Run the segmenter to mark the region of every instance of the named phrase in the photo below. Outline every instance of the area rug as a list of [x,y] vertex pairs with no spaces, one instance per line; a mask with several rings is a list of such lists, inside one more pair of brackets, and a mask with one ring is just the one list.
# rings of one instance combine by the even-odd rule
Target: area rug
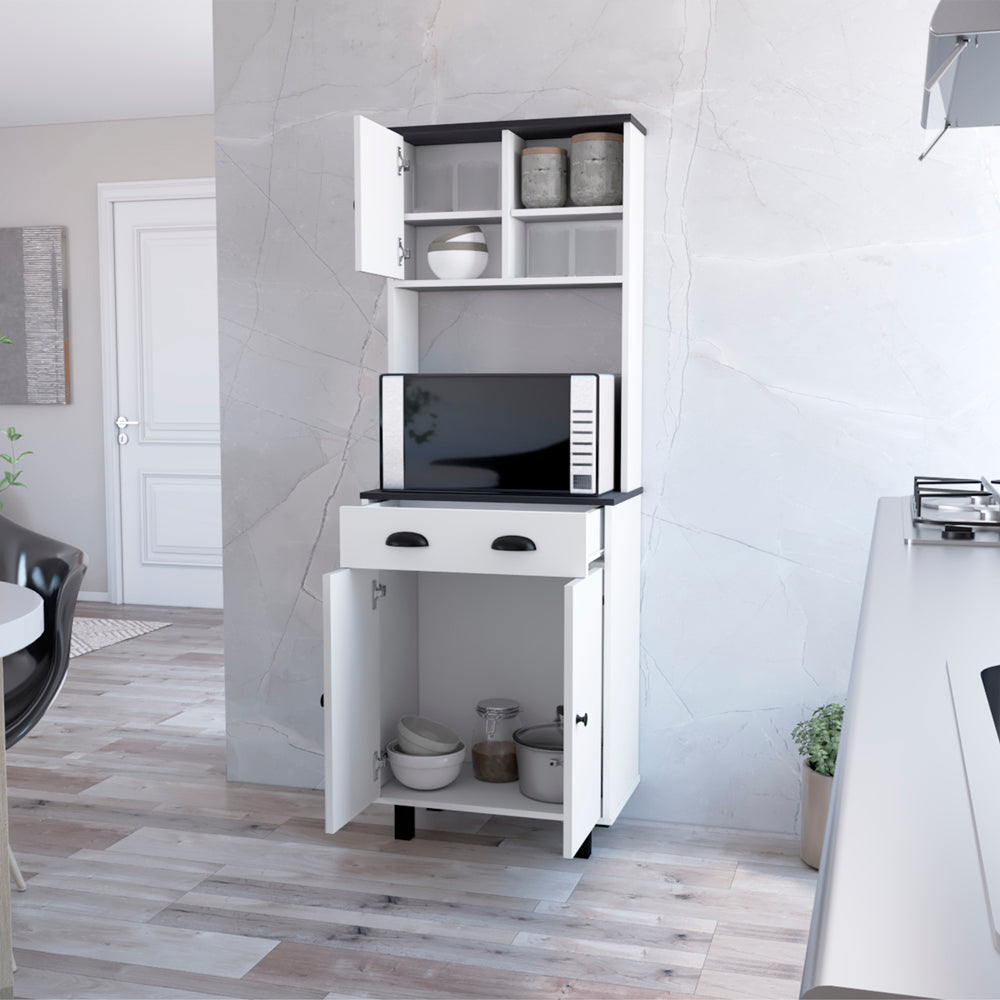
[[115,644],[168,626],[168,622],[143,621],[93,618],[75,618],[72,629],[70,658]]

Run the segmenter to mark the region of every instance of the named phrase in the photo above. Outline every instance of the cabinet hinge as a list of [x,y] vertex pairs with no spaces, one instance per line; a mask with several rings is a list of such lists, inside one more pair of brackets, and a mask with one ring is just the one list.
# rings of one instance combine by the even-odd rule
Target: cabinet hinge
[[387,592],[387,585],[380,583],[376,580],[372,580],[372,611],[377,610],[377,603],[380,598],[386,596]]
[[401,175],[405,172],[410,170],[411,168],[410,160],[404,156],[402,148],[398,146],[397,149],[397,175]]
[[407,248],[404,245],[402,237],[399,237],[397,244],[397,263],[400,264],[411,257],[411,251]]
[[387,762],[387,754],[385,750],[377,750],[373,752],[373,780],[378,780],[382,771],[385,767]]

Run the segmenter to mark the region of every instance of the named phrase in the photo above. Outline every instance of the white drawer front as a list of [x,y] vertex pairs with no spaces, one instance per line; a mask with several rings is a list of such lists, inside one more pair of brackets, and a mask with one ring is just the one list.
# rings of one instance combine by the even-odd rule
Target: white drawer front
[[[406,506],[391,502],[340,508],[341,564],[343,568],[357,568],[566,577],[586,576],[589,564],[603,553],[601,508],[530,508],[525,505],[495,506]],[[418,540],[421,536],[427,544],[407,545]],[[528,548],[523,540],[530,540],[535,548]]]

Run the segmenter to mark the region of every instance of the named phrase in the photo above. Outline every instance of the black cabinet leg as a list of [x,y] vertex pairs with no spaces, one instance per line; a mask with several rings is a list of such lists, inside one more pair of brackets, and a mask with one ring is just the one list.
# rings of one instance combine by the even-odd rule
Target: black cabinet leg
[[412,840],[415,835],[415,807],[396,805],[394,808],[394,837],[398,840]]
[[591,857],[592,843],[592,831],[584,840],[574,856],[575,858],[584,859],[588,859]]

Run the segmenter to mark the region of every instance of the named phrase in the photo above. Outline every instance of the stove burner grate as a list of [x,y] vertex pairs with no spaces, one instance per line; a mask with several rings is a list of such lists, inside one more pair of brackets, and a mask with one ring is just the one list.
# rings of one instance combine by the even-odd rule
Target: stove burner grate
[[1000,480],[932,477],[915,477],[912,509],[914,523],[935,525],[943,527],[942,537],[950,539],[968,539],[974,537],[974,527],[989,530],[1000,530]]

